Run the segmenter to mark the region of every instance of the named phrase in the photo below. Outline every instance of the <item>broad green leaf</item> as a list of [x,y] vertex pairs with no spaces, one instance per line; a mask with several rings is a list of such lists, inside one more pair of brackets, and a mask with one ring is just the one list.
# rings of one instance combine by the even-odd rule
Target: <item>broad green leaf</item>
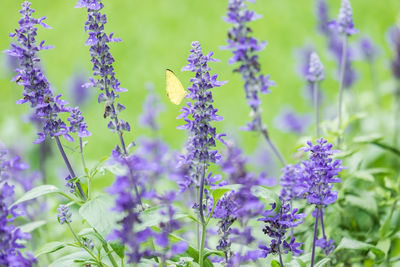
[[268,203],[268,204],[272,203],[276,203],[276,207],[275,210],[276,210],[280,209],[281,203],[281,202],[278,195],[267,187],[265,186],[253,186],[251,189],[253,195],[259,198],[266,200]]
[[45,244],[37,249],[34,254],[35,258],[36,258],[44,254],[48,254],[59,250],[63,248],[69,244],[66,242],[60,242],[56,241],[54,242],[50,242]]
[[274,260],[271,261],[271,266],[274,267],[281,267],[280,263],[278,261]]
[[46,221],[42,220],[40,221],[36,221],[29,223],[23,225],[18,228],[20,228],[22,232],[29,233],[42,226],[46,224]]
[[61,193],[61,190],[55,186],[53,185],[40,185],[42,186],[35,187],[29,191],[25,193],[25,194],[12,204],[12,206],[14,206],[23,202],[34,199],[41,196],[53,193]]
[[379,134],[372,134],[363,136],[358,136],[354,138],[353,137],[353,142],[356,143],[370,143],[378,141],[382,139],[382,136]]
[[352,239],[345,237],[341,240],[341,241],[338,246],[335,250],[335,252],[337,252],[343,249],[362,250],[369,250],[373,252],[377,257],[379,259],[383,258],[385,254],[383,251],[372,245],[367,243]]
[[356,171],[350,175],[353,177],[356,178],[370,182],[374,182],[374,176],[367,170],[358,170],[360,171]]
[[109,243],[111,247],[118,256],[122,259],[124,258],[124,256],[125,246],[119,241],[114,241]]
[[346,197],[346,202],[354,206],[358,207],[375,216],[377,214],[377,210],[378,210],[376,201],[372,195],[370,193],[366,192],[362,192],[360,196],[348,195]]
[[[162,222],[166,221],[168,218],[160,214],[160,209],[161,209],[167,206],[156,206],[145,210],[140,214],[140,218],[142,221],[142,223],[136,227],[137,231],[144,230],[145,228],[159,225]],[[185,213],[175,213],[174,218],[175,219],[179,219],[184,218],[189,216]]]
[[69,254],[65,256],[59,258],[48,266],[51,267],[81,267],[83,262],[87,262],[91,261],[91,257],[87,252],[83,251],[78,251]]
[[113,200],[109,195],[102,194],[90,200],[82,205],[79,210],[79,214],[94,228],[103,236],[107,236],[111,231],[116,224],[118,219],[116,213],[112,213]]
[[330,266],[326,264],[332,260],[329,258],[325,258],[321,260],[315,264],[315,267],[317,267]]

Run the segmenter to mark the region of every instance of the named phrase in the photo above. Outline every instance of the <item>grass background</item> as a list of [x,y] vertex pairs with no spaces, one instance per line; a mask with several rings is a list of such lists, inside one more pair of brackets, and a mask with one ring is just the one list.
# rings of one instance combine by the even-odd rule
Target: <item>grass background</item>
[[[232,67],[227,64],[232,52],[218,49],[225,44],[229,25],[220,19],[226,12],[227,0],[103,0],[108,20],[105,31],[114,33],[124,42],[112,44],[111,51],[116,60],[115,65],[117,77],[128,92],[121,94],[120,102],[127,106],[121,117],[131,123],[132,131],[125,136],[127,141],[149,133],[138,124],[137,119],[142,110],[142,104],[146,95],[145,82],[152,82],[166,107],[160,118],[161,127],[160,134],[174,149],[180,149],[185,141],[185,133],[175,128],[183,122],[176,119],[180,108],[170,103],[166,97],[164,70],[169,68],[175,71],[186,88],[192,73],[179,72],[186,62],[192,40],[199,40],[205,52],[212,50],[221,62],[211,65],[212,71],[219,74],[220,80],[229,80],[227,85],[214,90],[215,105],[225,120],[218,124],[218,130],[240,138],[247,153],[254,151],[262,140],[259,135],[238,131],[248,120],[249,109],[244,99],[243,84],[239,76],[232,73]],[[321,56],[328,74],[323,86],[326,105],[336,103],[338,84],[335,78],[337,65],[326,50],[326,41],[316,30],[315,4],[314,0],[260,0],[255,4],[249,4],[250,8],[255,10],[264,17],[251,23],[254,36],[261,40],[268,40],[268,46],[260,55],[262,72],[270,75],[277,84],[269,95],[262,96],[263,117],[269,128],[272,137],[288,159],[297,148],[298,136],[281,132],[274,126],[273,120],[283,105],[290,105],[300,113],[311,113],[313,109],[309,102],[303,98],[304,80],[295,72],[298,61],[294,51],[305,44],[314,45]],[[63,94],[65,99],[70,101],[69,84],[71,78],[79,72],[89,76],[91,71],[90,54],[84,44],[87,36],[83,29],[86,18],[85,10],[74,8],[76,0],[31,0],[37,17],[46,16],[51,30],[40,28],[38,40],[46,40],[46,45],[55,45],[54,49],[40,52],[46,74],[55,91]],[[386,39],[387,28],[395,23],[400,10],[400,2],[396,0],[352,0],[355,24],[362,34],[350,38],[353,43],[363,35],[370,35],[382,50],[378,61],[379,79],[390,80],[389,60],[392,54]],[[9,81],[12,75],[7,66],[6,57],[3,53],[0,77],[0,139],[8,146],[31,151],[31,156],[35,157],[35,146],[31,142],[36,139],[35,129],[21,119],[29,110],[29,105],[16,105],[15,101],[21,97],[22,88]],[[107,121],[103,120],[104,107],[96,101],[97,90],[93,89],[91,102],[82,109],[92,135],[86,148],[87,158],[94,160],[108,155],[118,141],[117,136],[107,130]],[[21,0],[1,0],[0,33],[0,50],[6,50],[9,46],[8,33],[17,27]],[[356,62],[355,66],[361,77],[354,87],[358,91],[372,89],[366,62]],[[331,17],[335,19],[340,5],[340,0],[329,0]],[[112,180],[108,179],[101,186],[110,184]]]

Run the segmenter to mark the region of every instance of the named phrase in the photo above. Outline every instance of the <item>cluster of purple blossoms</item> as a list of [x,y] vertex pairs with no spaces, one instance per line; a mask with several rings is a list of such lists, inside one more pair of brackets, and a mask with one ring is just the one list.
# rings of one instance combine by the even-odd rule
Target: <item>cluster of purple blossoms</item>
[[28,254],[25,256],[21,253],[20,249],[24,248],[24,245],[21,244],[21,241],[25,239],[29,239],[31,235],[21,232],[20,228],[17,228],[11,224],[20,214],[16,211],[17,206],[9,207],[13,201],[14,193],[14,186],[11,186],[7,183],[0,183],[0,251],[0,266],[21,267],[28,267],[33,266],[36,260],[33,256]]
[[28,102],[35,111],[35,116],[43,121],[43,132],[38,133],[39,136],[35,143],[41,143],[47,135],[51,137],[58,136],[63,136],[70,141],[74,140],[69,134],[69,127],[57,116],[61,113],[70,112],[71,108],[66,106],[68,102],[61,100],[61,95],[54,96],[50,89],[50,85],[38,64],[39,65],[40,60],[36,54],[41,50],[51,49],[49,46],[44,46],[44,40],[38,45],[35,40],[37,33],[37,29],[34,25],[40,25],[46,28],[50,27],[42,21],[46,18],[44,17],[37,19],[32,17],[34,10],[30,8],[31,4],[27,1],[22,4],[20,13],[22,17],[19,21],[19,28],[15,30],[15,33],[11,33],[9,37],[16,37],[18,43],[11,43],[12,49],[5,51],[10,55],[18,58],[19,62],[19,67],[15,70],[18,74],[14,79],[18,84],[24,86],[24,98],[16,102],[20,104]]
[[334,21],[330,22],[330,27],[338,31],[339,33],[347,35],[353,35],[359,32],[358,31],[358,30],[354,28],[353,15],[352,8],[350,3],[349,0],[342,0],[337,20],[332,20]]
[[379,50],[377,46],[373,43],[372,39],[366,36],[364,36],[360,41],[359,45],[360,47],[360,51],[362,56],[367,62],[372,63],[374,62],[376,58],[379,53]]
[[[111,131],[116,132],[121,136],[123,131],[130,131],[130,127],[129,123],[118,119],[118,114],[126,107],[119,103],[115,104],[116,98],[120,98],[118,93],[128,91],[124,88],[120,87],[120,83],[115,76],[113,64],[115,60],[110,52],[109,43],[122,41],[121,39],[113,37],[113,32],[109,35],[105,34],[104,26],[107,22],[106,14],[100,13],[104,6],[101,0],[79,0],[76,6],[78,9],[83,7],[87,9],[88,19],[85,23],[85,31],[88,32],[89,36],[85,44],[90,47],[91,62],[93,63],[93,75],[97,77],[97,79],[90,78],[90,82],[85,86],[97,87],[103,92],[98,95],[98,103],[105,102],[105,107],[104,118],[110,117],[110,122],[108,123],[108,127]],[[124,154],[126,154],[126,150],[123,146]]]
[[67,119],[70,123],[69,131],[72,132],[77,132],[79,138],[80,137],[81,138],[86,137],[91,135],[91,134],[87,129],[87,125],[81,112],[78,107],[76,107],[70,110],[70,117]]
[[304,170],[300,164],[291,165],[289,164],[282,169],[282,175],[280,180],[280,184],[282,187],[280,194],[280,198],[284,201],[291,203],[294,200],[299,199],[303,199],[304,195],[307,190],[307,188],[304,182]]
[[148,164],[145,160],[136,155],[124,156],[120,148],[117,146],[115,150],[113,150],[112,157],[113,161],[123,167],[125,171],[123,175],[118,175],[114,183],[109,190],[110,194],[116,195],[115,205],[114,210],[124,214],[124,217],[118,222],[121,228],[115,231],[111,234],[111,238],[120,240],[127,248],[128,262],[130,263],[135,262],[136,263],[140,262],[141,258],[149,255],[152,253],[147,250],[141,250],[140,244],[152,236],[152,232],[150,228],[139,231],[136,230],[142,222],[140,218],[140,213],[145,209],[142,199],[151,194],[145,191],[144,184],[148,181],[146,174]]
[[324,207],[335,202],[337,198],[337,192],[331,190],[334,183],[338,183],[342,181],[337,176],[340,171],[344,169],[340,160],[334,160],[330,157],[337,151],[332,150],[332,145],[322,138],[317,140],[317,144],[313,145],[311,141],[307,142],[308,146],[301,149],[306,152],[311,152],[309,160],[303,161],[304,174],[303,172],[304,181],[307,187],[307,191],[306,196],[309,204],[313,204]]
[[72,222],[71,216],[72,218],[72,214],[69,210],[69,207],[66,205],[60,205],[57,209],[58,214],[57,215],[58,220],[61,225],[65,223],[69,224],[70,223]]
[[307,77],[306,77],[308,81],[312,83],[314,82],[318,82],[324,80],[325,77],[324,72],[324,67],[317,53],[313,52],[312,54],[311,52],[309,63],[309,68]]
[[221,121],[223,118],[217,115],[218,110],[213,107],[213,99],[211,89],[225,84],[226,82],[217,81],[217,74],[209,75],[210,68],[207,66],[208,62],[217,62],[218,60],[212,58],[213,52],[209,52],[207,55],[203,55],[201,45],[196,41],[191,44],[191,53],[188,58],[188,64],[182,68],[182,71],[190,71],[195,73],[195,77],[191,78],[192,86],[188,88],[189,92],[187,98],[193,99],[193,103],[189,102],[181,109],[181,113],[178,118],[184,118],[186,124],[177,128],[183,129],[188,131],[189,135],[186,147],[186,154],[181,156],[181,160],[180,165],[185,165],[190,166],[190,173],[188,177],[184,177],[185,181],[180,185],[186,188],[190,187],[192,184],[199,185],[200,181],[200,174],[205,175],[205,170],[210,163],[214,163],[221,157],[217,150],[213,149],[216,145],[215,139],[220,137],[216,132],[216,128],[210,124],[214,121]]
[[391,63],[392,69],[393,74],[396,79],[400,80],[400,26],[396,24],[396,26],[391,27],[389,31],[389,40],[392,45],[393,49],[395,53],[394,58]]
[[299,114],[294,111],[291,107],[285,107],[280,111],[279,115],[274,118],[274,123],[278,129],[284,132],[290,133],[301,134],[305,132],[310,125],[311,121],[310,116],[309,114]]
[[261,131],[263,127],[261,120],[261,114],[259,93],[268,93],[269,86],[274,86],[275,82],[271,81],[269,75],[260,74],[260,65],[257,53],[264,49],[266,42],[260,42],[255,38],[250,36],[251,30],[246,24],[250,22],[259,19],[261,16],[252,11],[248,10],[244,0],[229,0],[227,16],[223,20],[234,25],[232,29],[228,33],[227,46],[222,48],[232,50],[234,56],[229,60],[229,64],[239,63],[241,65],[235,71],[240,73],[245,84],[244,87],[248,104],[252,110],[252,121],[248,124],[246,129],[250,131]]
[[259,247],[262,249],[264,254],[263,256],[266,257],[270,254],[279,254],[280,258],[282,253],[288,254],[286,253],[292,252],[295,256],[305,252],[299,249],[299,248],[302,243],[295,242],[295,238],[292,236],[289,242],[287,242],[286,234],[288,230],[297,226],[302,223],[303,214],[298,214],[296,209],[292,210],[289,203],[282,202],[282,205],[277,209],[276,203],[270,204],[272,205],[271,209],[264,212],[263,217],[257,220],[262,221],[266,224],[263,230],[264,234],[265,234],[272,238],[270,244],[267,246],[263,245]]
[[[341,65],[343,50],[343,43],[339,35],[338,22],[330,22],[329,17],[329,9],[328,5],[325,0],[318,0],[317,5],[318,30],[327,38],[328,42],[328,48],[331,53],[335,58],[339,67]],[[352,60],[354,57],[354,52],[352,47],[348,47],[346,52],[345,59],[344,86],[346,88],[350,88],[357,80],[358,76],[355,70],[352,66]],[[354,24],[352,23],[348,25],[347,31],[353,34],[357,33],[357,30],[354,29]],[[342,21],[343,14],[349,15],[347,8],[342,11],[341,10],[340,21]],[[346,17],[346,19],[341,22],[352,20],[352,12],[350,12],[351,17]],[[351,8],[350,4],[348,3],[350,7]]]

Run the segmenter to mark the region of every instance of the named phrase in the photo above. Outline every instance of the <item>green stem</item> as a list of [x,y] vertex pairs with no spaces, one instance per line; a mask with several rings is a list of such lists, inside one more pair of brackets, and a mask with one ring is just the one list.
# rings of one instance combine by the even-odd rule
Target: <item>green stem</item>
[[92,257],[99,265],[99,266],[103,266],[102,262],[98,260],[98,258],[85,246],[84,245],[81,241],[77,236],[73,230],[70,224],[70,223],[67,222],[67,225],[73,235],[75,239],[84,250],[89,253]]
[[206,227],[206,223],[202,224],[202,229],[201,244],[199,252],[199,263],[200,267],[204,267],[204,249],[205,241]]
[[86,167],[83,151],[83,142],[81,137],[79,138],[80,146],[80,152],[82,164],[85,172],[86,172],[87,167]]
[[[345,71],[347,55],[347,35],[343,35],[343,45],[340,70],[340,77],[339,92],[338,111],[338,128],[339,132],[342,127],[342,115],[343,97],[344,81],[345,75]],[[338,140],[338,146],[340,145],[341,139],[340,133],[339,133]]]
[[315,117],[316,133],[316,137],[319,138],[320,136],[319,118],[319,103],[318,86],[318,82],[313,82],[313,94],[315,110]]
[[107,244],[103,244],[103,248],[107,254],[109,259],[110,259],[111,262],[114,267],[118,267],[118,265],[115,260],[111,253],[110,252],[108,248],[108,245]]

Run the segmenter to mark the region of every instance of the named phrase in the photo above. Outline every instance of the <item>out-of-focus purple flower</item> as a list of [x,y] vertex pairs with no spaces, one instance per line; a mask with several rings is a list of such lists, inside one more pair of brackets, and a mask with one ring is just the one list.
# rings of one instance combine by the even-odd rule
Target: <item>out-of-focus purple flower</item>
[[79,137],[81,138],[89,136],[92,134],[87,130],[88,127],[81,112],[78,107],[76,107],[70,110],[70,117],[67,119],[70,123],[69,131],[72,132],[77,132]]
[[241,65],[234,72],[239,72],[242,76],[242,79],[245,83],[244,88],[248,105],[250,106],[254,114],[251,122],[247,126],[246,130],[253,131],[261,131],[263,126],[261,120],[261,115],[259,93],[269,93],[269,88],[277,84],[270,79],[269,75],[260,74],[260,65],[257,53],[264,49],[266,42],[260,42],[255,38],[250,36],[251,30],[246,24],[250,22],[259,19],[261,16],[257,14],[253,11],[249,10],[243,0],[229,0],[227,16],[223,19],[227,22],[233,24],[233,28],[228,33],[227,46],[222,48],[232,50],[233,56],[229,61],[230,64],[238,63]]
[[77,106],[84,106],[90,98],[91,94],[88,87],[86,86],[85,86],[87,79],[82,73],[76,73],[69,82],[69,87],[68,85],[70,95],[72,99],[72,103]]
[[153,131],[157,131],[159,128],[157,121],[157,118],[159,114],[163,111],[164,107],[164,106],[161,102],[159,97],[154,91],[154,86],[151,82],[146,85],[147,91],[147,95],[143,105],[143,111],[139,118],[139,122],[140,122],[142,126],[147,127],[153,130]]
[[[318,0],[316,13],[317,15],[319,32],[325,36],[326,36],[328,43],[328,48],[329,50],[336,60],[338,66],[340,66],[342,58],[343,43],[340,37],[335,22],[333,27],[329,27],[329,7],[326,0]],[[344,88],[349,88],[357,81],[358,77],[357,73],[352,66],[352,60],[354,56],[354,51],[350,45],[347,50],[346,59],[345,69],[344,74]]]
[[15,33],[11,33],[9,37],[16,37],[17,42],[11,44],[12,48],[6,52],[10,55],[16,57],[19,61],[19,66],[16,70],[18,74],[14,79],[18,84],[24,86],[24,98],[16,102],[20,104],[28,102],[35,111],[35,115],[44,121],[43,131],[38,133],[39,136],[35,143],[39,143],[44,141],[45,137],[49,136],[53,137],[63,135],[68,141],[74,141],[69,134],[69,130],[65,123],[58,117],[60,113],[70,112],[70,108],[66,106],[68,103],[61,99],[61,95],[54,96],[50,89],[50,85],[42,71],[38,65],[40,61],[37,55],[38,51],[52,48],[48,46],[44,46],[44,40],[38,44],[36,42],[37,28],[34,26],[40,25],[46,28],[50,27],[42,21],[46,18],[44,17],[37,19],[32,17],[34,10],[30,8],[31,4],[27,1],[22,4],[21,12],[22,17],[19,21],[19,28],[15,30]]
[[282,170],[282,176],[280,180],[280,183],[282,187],[280,195],[281,199],[289,203],[291,200],[300,199],[304,198],[304,195],[307,191],[307,186],[305,185],[303,175],[304,170],[300,164],[293,165],[289,165],[285,166]]
[[216,128],[210,124],[214,121],[220,121],[224,119],[220,116],[216,114],[218,110],[213,107],[213,98],[211,89],[225,84],[226,82],[217,81],[217,74],[210,75],[209,71],[208,62],[217,62],[218,60],[212,58],[213,52],[209,52],[207,55],[203,55],[201,45],[196,41],[191,44],[191,53],[188,58],[188,64],[182,68],[182,71],[190,71],[195,73],[195,77],[191,78],[192,86],[188,88],[189,92],[187,98],[192,99],[193,103],[189,102],[181,109],[181,113],[178,118],[184,118],[186,124],[177,128],[187,130],[189,135],[186,147],[186,154],[181,156],[181,161],[189,166],[190,170],[190,176],[186,178],[188,187],[194,184],[198,185],[200,181],[199,176],[208,165],[215,162],[220,159],[220,154],[214,148],[216,145],[215,139],[219,136],[216,132]]
[[120,87],[120,83],[116,77],[113,65],[115,60],[110,52],[109,43],[122,41],[121,39],[113,37],[113,32],[109,36],[105,32],[104,27],[107,22],[106,14],[100,13],[104,6],[101,0],[79,0],[76,6],[78,8],[86,8],[88,15],[88,19],[85,23],[85,31],[88,32],[89,36],[85,44],[90,47],[91,62],[93,63],[93,74],[97,79],[90,78],[90,83],[86,84],[86,86],[98,87],[102,91],[98,97],[98,103],[105,102],[105,109],[104,118],[109,117],[110,121],[108,124],[108,128],[113,132],[118,132],[121,136],[123,131],[130,131],[129,123],[118,119],[119,113],[126,108],[120,103],[116,103],[116,98],[119,98],[119,93],[127,91],[127,89]]
[[262,221],[266,224],[263,230],[264,234],[272,238],[269,245],[265,246],[265,245],[260,246],[264,253],[263,257],[267,257],[270,254],[279,254],[292,252],[295,256],[305,252],[299,249],[299,248],[302,243],[296,243],[293,236],[289,242],[287,242],[286,234],[289,229],[297,226],[302,223],[303,214],[299,214],[297,209],[292,210],[289,203],[283,202],[278,211],[277,209],[276,203],[270,204],[272,205],[271,209],[264,212],[263,217],[257,220]]
[[13,201],[14,193],[14,186],[10,186],[7,182],[5,183],[0,183],[0,253],[0,266],[21,267],[28,267],[33,266],[36,260],[33,256],[28,254],[25,256],[21,253],[20,249],[24,248],[25,246],[21,244],[22,240],[31,238],[29,234],[21,232],[20,228],[15,227],[11,223],[18,217],[17,206],[9,207]]
[[317,205],[324,206],[334,203],[337,198],[337,192],[331,190],[334,183],[338,183],[342,181],[337,176],[344,168],[341,164],[341,160],[333,160],[331,156],[337,151],[332,150],[332,145],[322,138],[317,140],[314,146],[311,141],[307,141],[307,146],[300,149],[306,152],[312,152],[308,160],[302,162],[304,169],[303,178],[308,187],[306,195],[308,203]]
[[66,205],[60,205],[57,209],[58,214],[57,215],[58,220],[61,225],[65,223],[71,223],[72,221],[71,216],[72,218],[72,214],[69,210],[69,207]]
[[359,32],[358,30],[354,28],[353,15],[352,8],[350,3],[349,0],[341,0],[341,5],[338,16],[338,19],[331,22],[329,23],[330,27],[336,30],[340,33],[342,34],[351,35],[355,34]]
[[309,74],[309,64],[310,56],[315,50],[313,46],[307,45],[303,46],[303,47],[296,49],[295,53],[296,61],[297,61],[296,70],[301,77],[307,77]]
[[120,228],[113,231],[110,238],[115,239],[119,239],[127,248],[128,262],[130,263],[135,262],[136,263],[140,262],[141,258],[148,256],[152,253],[148,250],[141,250],[140,243],[144,242],[154,235],[150,228],[138,231],[137,228],[142,222],[139,215],[144,208],[142,200],[146,195],[147,193],[144,185],[148,182],[147,171],[148,164],[144,159],[136,155],[123,156],[121,149],[117,146],[112,153],[112,162],[118,164],[125,170],[122,174],[116,176],[116,180],[109,190],[109,193],[116,195],[114,211],[122,213],[123,217],[119,222]]
[[391,27],[388,34],[389,38],[389,42],[390,42],[395,53],[394,58],[391,63],[392,69],[393,74],[396,79],[400,80],[400,26],[396,25],[396,26]]
[[316,246],[320,247],[324,252],[326,256],[333,252],[335,248],[334,241],[335,240],[330,239],[329,241],[324,238],[321,238],[316,241]]
[[274,120],[274,123],[278,129],[284,132],[290,133],[301,134],[305,132],[310,125],[311,121],[311,116],[307,114],[302,115],[295,112],[292,108],[288,107],[284,107],[279,114]]
[[325,76],[324,71],[324,67],[317,53],[313,52],[314,53],[311,53],[309,60],[309,67],[308,74],[306,77],[309,82],[318,82],[324,80]]
[[369,62],[374,62],[378,54],[378,49],[376,45],[373,42],[371,38],[364,36],[360,41],[359,43],[360,51],[362,55],[363,58]]

